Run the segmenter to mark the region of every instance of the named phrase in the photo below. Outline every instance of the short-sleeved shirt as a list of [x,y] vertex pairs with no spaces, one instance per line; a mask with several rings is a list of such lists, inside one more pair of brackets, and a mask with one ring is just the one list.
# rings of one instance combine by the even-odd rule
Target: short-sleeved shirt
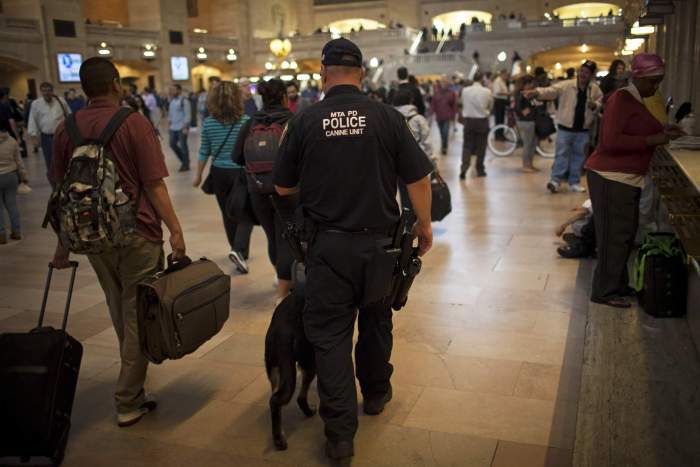
[[199,154],[199,160],[204,162],[210,157],[212,157],[212,166],[220,168],[231,169],[239,169],[242,167],[232,161],[232,154],[237,142],[242,126],[251,118],[244,114],[236,123],[223,123],[210,116],[205,118],[202,126],[200,147]]
[[397,179],[411,185],[429,174],[434,167],[418,145],[401,113],[387,105],[375,102],[363,95],[357,87],[350,85],[336,85],[326,95],[324,100],[309,107],[290,120],[283,136],[274,173],[274,181],[277,186],[291,188],[298,185],[300,190],[300,202],[305,214],[318,224],[346,231],[388,231],[399,219],[399,210],[396,198]]
[[[115,161],[122,188],[135,202],[141,192],[137,214],[136,232],[146,239],[155,242],[161,242],[163,235],[160,218],[143,189],[144,186],[167,177],[168,173],[160,143],[150,122],[141,113],[133,113],[125,119],[108,144],[108,148]],[[97,139],[110,120],[120,108],[116,104],[99,99],[90,102],[88,106],[76,113],[76,121],[80,134],[86,139]],[[63,123],[58,126],[54,136],[53,149],[52,179],[58,183],[64,178],[73,149]]]

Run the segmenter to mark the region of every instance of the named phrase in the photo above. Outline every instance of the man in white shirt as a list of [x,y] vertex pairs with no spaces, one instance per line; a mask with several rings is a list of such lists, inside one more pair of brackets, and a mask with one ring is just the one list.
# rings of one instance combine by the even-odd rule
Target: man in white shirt
[[[508,76],[507,70],[501,69],[498,76],[493,83],[494,111],[495,123],[497,125],[504,123],[506,110],[509,101]],[[496,133],[496,139],[502,140],[504,139],[503,132],[500,131]]]
[[149,115],[152,123],[154,127],[158,130],[161,118],[161,110],[159,106],[155,95],[153,91],[150,87],[146,87],[143,92],[142,97],[144,101],[145,106],[149,109]]
[[470,165],[471,155],[477,155],[477,173],[480,178],[486,176],[484,163],[489,127],[489,118],[493,104],[493,97],[491,91],[482,85],[483,75],[480,71],[474,75],[474,83],[470,86],[464,88],[461,95],[462,109],[462,114],[464,122],[464,130],[462,164],[460,172],[460,179],[464,180]]
[[55,95],[53,85],[48,82],[44,82],[39,86],[43,98],[35,100],[32,104],[29,116],[28,127],[28,133],[35,148],[40,142],[47,169],[47,178],[51,172],[51,165],[53,149],[53,135],[56,128],[66,117],[71,112],[66,102],[61,98]]

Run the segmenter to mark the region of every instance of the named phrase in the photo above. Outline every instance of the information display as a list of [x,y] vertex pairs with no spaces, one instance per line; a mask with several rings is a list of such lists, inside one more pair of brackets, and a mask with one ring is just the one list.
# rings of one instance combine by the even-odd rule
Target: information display
[[172,79],[175,81],[185,81],[189,79],[189,74],[188,61],[187,57],[183,56],[171,56],[171,69]]
[[57,56],[59,81],[70,83],[80,82],[79,72],[82,61],[82,55],[77,53],[58,53]]

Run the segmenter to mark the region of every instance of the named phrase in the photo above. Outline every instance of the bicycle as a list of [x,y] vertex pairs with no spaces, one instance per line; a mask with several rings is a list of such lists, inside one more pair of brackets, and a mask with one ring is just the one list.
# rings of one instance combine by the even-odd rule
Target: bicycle
[[[497,125],[490,129],[487,139],[487,144],[491,152],[498,157],[505,157],[510,156],[521,143],[522,139],[518,130],[514,111],[511,108],[507,109],[506,123]],[[542,158],[554,158],[555,154],[555,147],[556,133],[545,138],[539,139],[536,147],[536,151]],[[497,139],[496,137],[498,131],[502,131],[503,139]]]

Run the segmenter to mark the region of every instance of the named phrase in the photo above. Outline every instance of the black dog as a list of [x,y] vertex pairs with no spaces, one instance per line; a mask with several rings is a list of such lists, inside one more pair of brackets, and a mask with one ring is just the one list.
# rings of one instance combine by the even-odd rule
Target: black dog
[[274,444],[278,450],[287,450],[287,441],[283,430],[281,413],[282,407],[289,403],[295,391],[297,371],[297,363],[302,374],[302,385],[296,403],[307,417],[313,416],[316,412],[316,408],[308,404],[308,391],[316,375],[316,371],[313,347],[305,337],[302,321],[302,311],[304,306],[303,287],[298,287],[278,305],[274,312],[265,340],[265,363],[267,375],[272,387],[272,395],[269,402],[270,406]]

